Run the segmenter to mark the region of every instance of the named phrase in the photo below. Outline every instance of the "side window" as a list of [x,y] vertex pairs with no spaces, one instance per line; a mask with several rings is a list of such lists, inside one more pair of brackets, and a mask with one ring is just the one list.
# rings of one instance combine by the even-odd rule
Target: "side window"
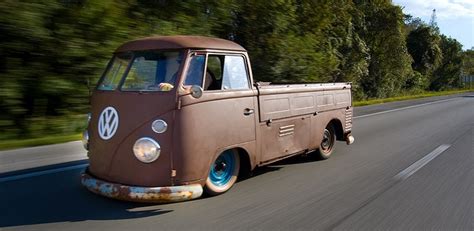
[[228,89],[249,89],[249,82],[246,68],[243,56],[226,56],[224,64],[222,88],[225,90]]
[[183,85],[197,85],[202,86],[205,91],[235,89],[249,89],[249,82],[244,59],[242,56],[234,55],[208,55],[207,60],[207,67],[204,72],[204,65],[205,55],[197,55],[192,57],[191,58],[190,65]]
[[220,55],[209,55],[208,57],[207,68],[205,78],[205,83],[204,90],[221,90],[222,80],[222,73],[223,61],[225,56]]
[[195,55],[191,57],[191,58],[189,66],[184,83],[184,85],[195,85],[202,86],[203,80],[205,57],[204,55]]

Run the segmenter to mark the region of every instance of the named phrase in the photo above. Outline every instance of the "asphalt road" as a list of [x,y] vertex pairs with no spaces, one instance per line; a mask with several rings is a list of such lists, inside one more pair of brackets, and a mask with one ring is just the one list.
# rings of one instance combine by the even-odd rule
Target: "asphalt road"
[[16,171],[26,170],[30,171],[31,170],[35,171],[44,166],[55,167],[50,165],[59,164],[87,159],[87,155],[81,141],[76,141],[67,143],[52,145],[48,145],[37,147],[25,148],[13,150],[0,151],[0,177],[3,175],[9,174]]
[[[57,165],[0,174],[0,230],[154,230],[182,230],[186,229],[213,230],[254,229],[261,230],[462,230],[474,230],[474,93],[460,96],[455,96],[356,108],[353,132],[357,142],[347,147],[344,143],[338,143],[333,157],[325,161],[314,161],[309,157],[295,157],[258,169],[252,177],[237,183],[229,192],[219,196],[180,203],[160,205],[131,203],[112,200],[91,194],[80,186],[78,178],[82,169],[74,168],[56,173]],[[0,169],[4,166],[4,159],[0,159]],[[14,180],[15,175],[26,177]],[[68,145],[76,146],[81,144],[72,143]],[[33,175],[39,171],[45,174]],[[75,161],[70,166],[78,166]]]

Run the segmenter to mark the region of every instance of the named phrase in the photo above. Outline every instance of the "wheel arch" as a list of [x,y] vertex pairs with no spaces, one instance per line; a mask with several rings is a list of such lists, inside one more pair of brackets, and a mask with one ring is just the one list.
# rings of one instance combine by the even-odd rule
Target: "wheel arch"
[[[229,150],[235,150],[238,154],[238,155],[240,162],[239,178],[242,177],[244,178],[249,176],[251,172],[255,166],[252,162],[249,151],[245,148],[240,146],[231,146],[224,148],[220,149],[214,154],[210,160],[209,165],[210,166],[217,157],[222,153]],[[206,174],[207,174],[206,177],[209,173],[209,169]]]
[[342,124],[340,120],[336,118],[333,118],[328,124],[328,125],[332,125],[335,130],[336,136],[336,140],[340,141],[344,141],[344,133]]
[[239,178],[246,177],[248,177],[250,173],[252,170],[252,164],[251,162],[249,153],[244,148],[238,147],[237,148],[233,148],[237,150],[239,158],[240,158],[240,163]]

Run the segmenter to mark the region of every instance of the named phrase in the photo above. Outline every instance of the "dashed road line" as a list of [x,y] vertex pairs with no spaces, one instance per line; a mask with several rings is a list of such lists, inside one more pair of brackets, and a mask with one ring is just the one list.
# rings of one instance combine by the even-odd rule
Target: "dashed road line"
[[449,148],[452,145],[446,144],[442,144],[444,145],[441,145],[425,156],[411,165],[407,168],[399,173],[394,177],[397,180],[404,180],[406,179],[415,173],[432,160]]

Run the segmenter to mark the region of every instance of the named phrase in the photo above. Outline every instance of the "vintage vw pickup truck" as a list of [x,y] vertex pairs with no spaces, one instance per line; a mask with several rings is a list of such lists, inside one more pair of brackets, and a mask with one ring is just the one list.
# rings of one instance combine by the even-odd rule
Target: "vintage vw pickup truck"
[[260,83],[254,81],[249,56],[243,47],[231,41],[221,39],[196,36],[160,36],[140,39],[125,43],[117,49],[91,96],[91,111],[87,130],[83,134],[83,141],[89,157],[89,166],[81,176],[81,183],[92,192],[109,197],[124,200],[146,202],[170,202],[187,200],[199,197],[205,192],[210,195],[216,195],[228,191],[236,181],[239,174],[247,173],[255,168],[295,155],[309,153],[323,159],[328,159],[333,152],[336,139],[350,144],[355,140],[351,134],[352,118],[351,83],[278,84]]

